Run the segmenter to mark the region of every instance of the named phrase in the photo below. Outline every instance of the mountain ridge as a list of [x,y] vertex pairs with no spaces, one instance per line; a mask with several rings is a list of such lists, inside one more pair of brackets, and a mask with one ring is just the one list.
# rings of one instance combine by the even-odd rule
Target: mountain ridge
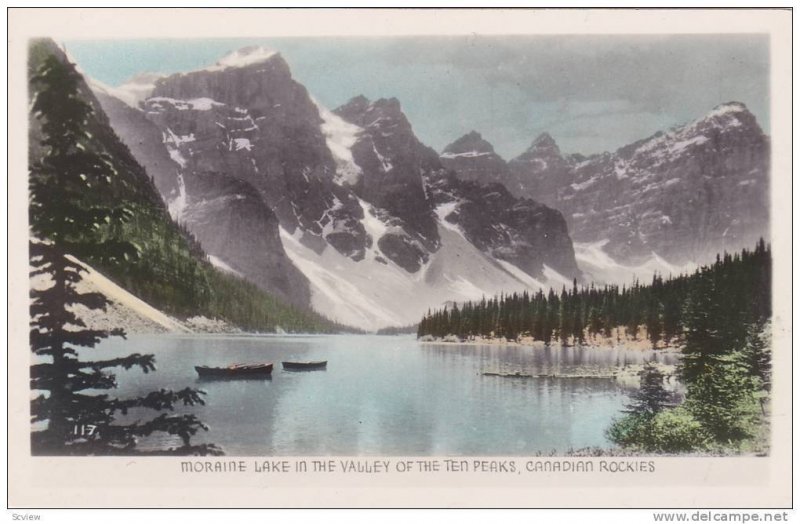
[[[290,66],[278,52],[259,50],[233,52],[208,68],[156,78],[153,91],[141,104],[141,114],[161,132],[161,141],[175,167],[169,183],[158,187],[173,213],[179,214],[217,262],[268,289],[274,288],[319,311],[374,328],[413,322],[412,310],[515,288],[559,287],[567,281],[612,278],[615,271],[628,277],[654,268],[671,272],[703,258],[700,248],[717,249],[717,236],[736,235],[735,245],[764,230],[756,208],[750,225],[737,223],[736,213],[719,211],[719,202],[748,203],[738,191],[720,191],[738,155],[763,173],[764,149],[755,135],[748,159],[747,140],[735,141],[736,131],[758,127],[743,104],[726,104],[689,123],[597,156],[564,155],[551,135],[540,133],[523,153],[506,162],[477,130],[472,130],[437,153],[418,139],[397,98],[369,99],[359,94],[333,110],[324,107],[292,76]],[[672,204],[682,198],[674,189],[701,194],[696,184],[669,182],[685,171],[689,180],[711,176],[708,214],[697,198],[681,209]],[[459,255],[468,252],[479,260],[485,276],[479,284],[459,273]],[[399,304],[385,305],[400,284],[416,291],[408,308]],[[695,159],[672,154],[714,143]],[[259,254],[251,252],[258,229],[268,232]],[[682,213],[690,218],[672,229],[668,221]],[[127,141],[142,140],[133,125]],[[239,234],[238,245],[218,240]],[[421,290],[433,282],[440,296]],[[758,201],[761,182],[755,181],[752,193]],[[740,173],[733,176],[736,187],[747,179]],[[231,224],[227,229],[215,227],[221,221]],[[679,240],[697,234],[699,240]],[[374,279],[356,277],[359,272]]]
[[[463,211],[466,223],[472,223],[470,235],[445,235],[454,245],[442,244],[442,222],[429,189],[431,180],[441,181],[447,170],[435,151],[418,140],[396,97],[371,101],[359,95],[332,111],[319,104],[292,76],[288,65],[279,54],[271,54],[266,60],[168,75],[156,80],[154,91],[141,103],[141,114],[157,128],[172,163],[159,190],[175,216],[181,219],[214,259],[264,287],[269,281],[268,273],[260,277],[242,263],[248,258],[269,272],[277,264],[264,262],[269,253],[284,253],[305,280],[307,288],[289,283],[283,291],[344,322],[367,322],[370,328],[415,321],[427,308],[447,299],[462,299],[546,280],[546,265],[554,269],[552,275],[562,271],[567,279],[580,276],[566,231],[535,206],[527,210],[534,227],[499,215],[489,221],[502,232],[476,228],[483,195],[474,191]],[[250,226],[223,233],[213,227],[235,205],[244,205],[244,200],[273,214],[276,219],[262,227],[272,239],[256,257],[247,241],[258,233]],[[487,277],[480,277],[480,285],[450,285],[462,278],[445,268],[442,260],[456,261],[447,253],[476,249],[463,244],[476,245]],[[124,122],[133,115],[120,111],[114,113],[123,141],[135,144],[145,140],[136,131],[143,128]],[[411,296],[409,308],[392,302],[393,282],[402,282],[428,302],[420,303]],[[548,227],[559,241],[552,244],[553,253],[542,252],[527,260],[524,255]],[[376,285],[385,289],[376,292],[392,305],[385,314],[374,316],[379,309],[363,293]],[[388,282],[369,284],[354,276],[358,272],[383,276]],[[219,238],[239,234],[242,239],[238,248],[218,243]],[[353,290],[354,281],[358,291],[346,305],[331,295]],[[512,260],[525,268],[512,275],[498,260]],[[440,296],[420,290],[431,282],[439,282]],[[257,212],[239,213],[236,221],[246,223]],[[331,272],[330,263],[352,268],[350,272]],[[455,199],[464,188],[453,187],[446,190]],[[212,188],[226,182],[222,193]],[[505,194],[508,203],[517,200]],[[211,209],[212,200],[221,204]]]
[[[77,86],[77,96],[93,110],[84,124],[84,135],[75,148],[90,151],[106,161],[112,173],[102,191],[86,191],[80,203],[90,208],[96,205],[122,206],[130,212],[131,219],[112,231],[98,223],[95,234],[99,240],[120,237],[136,245],[139,255],[116,264],[105,262],[101,252],[81,259],[126,291],[168,315],[184,319],[200,315],[225,321],[240,328],[256,331],[271,331],[278,326],[291,331],[337,331],[345,328],[313,312],[295,307],[257,289],[249,282],[214,268],[198,242],[184,227],[171,219],[163,191],[169,191],[168,185],[161,184],[137,162],[136,151],[121,140],[112,128],[112,122],[87,82],[81,79]],[[68,68],[73,67],[64,51],[50,39],[37,39],[30,42],[28,70],[31,97],[38,97],[39,81],[36,76],[43,63],[55,60]],[[29,129],[29,164],[33,165],[42,157],[47,144],[40,121],[49,117],[45,114],[31,114]],[[118,114],[139,116],[141,112],[125,106]],[[132,128],[153,131],[145,125]],[[42,205],[57,205],[57,202],[46,202]]]
[[[714,107],[701,117],[608,152],[592,155],[563,155],[554,139],[547,133],[540,134],[525,151],[508,162],[506,173],[500,180],[512,193],[534,198],[561,211],[567,220],[573,240],[584,244],[605,241],[603,249],[623,264],[641,265],[654,254],[680,266],[688,262],[698,263],[709,260],[718,252],[745,248],[769,233],[769,140],[745,105],[740,102],[727,102]],[[475,158],[462,158],[462,165],[452,165],[461,179],[470,180],[491,177]]]

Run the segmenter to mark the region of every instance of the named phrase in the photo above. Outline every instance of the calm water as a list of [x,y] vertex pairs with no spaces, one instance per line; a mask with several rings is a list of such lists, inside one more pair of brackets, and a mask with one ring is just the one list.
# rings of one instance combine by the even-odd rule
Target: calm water
[[[109,339],[92,352],[108,357],[136,352],[156,354],[158,372],[145,375],[135,370],[119,372],[119,397],[143,393],[162,387],[177,389],[189,386],[207,391],[207,405],[189,409],[211,427],[192,442],[215,442],[230,455],[519,455],[609,445],[603,432],[627,401],[626,390],[610,379],[531,379],[482,376],[483,371],[501,370],[540,373],[580,373],[610,371],[617,366],[655,359],[674,364],[675,355],[634,350],[567,348],[538,349],[514,347],[418,344],[414,337],[348,336],[225,336],[132,336],[126,341]],[[271,380],[200,380],[192,366],[265,361],[276,362]],[[328,360],[327,371],[287,372],[280,369],[280,360]],[[144,420],[153,411],[133,415]],[[144,443],[164,445],[163,441]]]

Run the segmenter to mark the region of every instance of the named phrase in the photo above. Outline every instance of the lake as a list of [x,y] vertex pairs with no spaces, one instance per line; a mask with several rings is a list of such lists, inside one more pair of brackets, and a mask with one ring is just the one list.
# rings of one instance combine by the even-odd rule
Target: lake
[[[147,393],[153,389],[194,387],[207,391],[206,405],[177,410],[193,412],[211,428],[195,437],[192,442],[214,442],[229,455],[289,456],[306,455],[519,455],[565,451],[590,446],[610,447],[603,433],[628,401],[628,391],[612,379],[510,378],[481,375],[485,371],[578,374],[610,372],[618,366],[654,360],[674,365],[675,353],[603,348],[569,347],[533,348],[529,347],[418,343],[413,336],[334,335],[330,336],[169,335],[138,336],[103,341],[96,349],[82,352],[84,358],[119,356],[135,352],[156,354],[158,371],[146,375],[135,370],[118,372],[118,397]],[[253,363],[265,361],[276,363],[271,379],[224,380],[199,379],[194,365],[224,366],[233,363]],[[281,360],[329,360],[326,371],[290,372],[281,369]],[[166,437],[141,442],[143,447],[178,444]],[[143,411],[130,416],[145,419],[156,413]]]

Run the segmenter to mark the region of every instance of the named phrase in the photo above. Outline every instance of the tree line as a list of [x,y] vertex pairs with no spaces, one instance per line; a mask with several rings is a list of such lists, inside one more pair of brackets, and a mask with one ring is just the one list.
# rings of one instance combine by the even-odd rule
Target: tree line
[[642,330],[653,345],[665,343],[681,348],[681,357],[676,373],[685,392],[681,397],[665,390],[665,371],[652,363],[646,363],[640,373],[640,387],[631,393],[631,400],[622,416],[608,428],[607,435],[612,442],[625,448],[647,452],[670,453],[700,452],[723,453],[739,452],[762,453],[768,451],[769,405],[771,382],[771,348],[769,323],[771,315],[771,249],[761,238],[752,250],[718,256],[714,263],[700,267],[693,273],[665,279],[655,274],[650,285],[580,287],[574,282],[571,290],[503,295],[428,313],[420,324],[418,334],[441,337],[453,334],[463,339],[476,336],[516,338],[525,334],[549,344],[553,342],[583,344],[592,336],[610,337],[613,331],[626,338],[636,338]]
[[720,310],[718,329],[724,329],[733,340],[742,340],[746,335],[746,325],[769,318],[771,314],[771,248],[761,239],[753,249],[719,255],[713,263],[701,267],[692,273],[666,278],[656,273],[648,286],[635,280],[631,285],[579,286],[575,279],[570,290],[565,285],[559,294],[556,290],[504,294],[428,312],[419,323],[417,336],[445,337],[451,334],[466,340],[475,337],[517,339],[524,335],[545,343],[582,344],[597,336],[630,339],[646,336],[654,347],[660,344],[679,344],[685,337],[692,311],[688,306],[691,301],[703,300],[706,305]]
[[651,452],[735,452],[766,453],[769,448],[769,404],[771,383],[770,284],[770,250],[761,240],[753,252],[744,252],[741,257],[726,258],[694,276],[683,304],[681,319],[681,360],[676,372],[685,388],[685,396],[682,403],[672,406],[664,389],[664,378],[656,366],[648,365],[640,372],[640,389],[632,394],[633,401],[628,407],[625,416],[615,421],[607,431],[608,438],[621,446]]

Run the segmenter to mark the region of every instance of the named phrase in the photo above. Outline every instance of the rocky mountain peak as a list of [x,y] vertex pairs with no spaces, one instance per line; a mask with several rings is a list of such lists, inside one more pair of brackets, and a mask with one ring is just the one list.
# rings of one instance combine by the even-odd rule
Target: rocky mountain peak
[[419,141],[396,98],[382,98],[372,102],[362,95],[352,99],[332,112],[361,130],[350,147],[350,154],[362,174],[352,188],[359,198],[390,216],[394,217],[393,229],[375,240],[381,252],[389,259],[412,273],[418,271],[440,244],[434,216],[424,190],[422,174],[441,167],[436,153]]
[[557,144],[550,134],[546,133],[542,133],[532,142],[529,148],[520,155],[511,161],[512,164],[531,164],[533,168],[536,172],[552,171],[553,169],[560,170],[564,167],[565,161]]
[[537,147],[558,147],[555,141],[549,133],[543,132],[533,141],[532,146]]
[[440,155],[440,159],[444,167],[455,172],[461,180],[476,182],[480,184],[505,183],[508,175],[508,168],[505,161],[495,153],[492,144],[485,140],[480,133],[473,130],[447,146]]
[[152,96],[173,98],[183,100],[198,98],[210,98],[218,102],[241,107],[258,108],[262,114],[256,116],[266,116],[266,113],[279,113],[289,107],[299,108],[302,114],[293,115],[296,119],[307,118],[309,113],[313,113],[318,119],[318,111],[311,101],[305,88],[293,79],[288,64],[279,54],[262,50],[247,53],[241,50],[230,53],[211,66],[190,72],[178,73],[158,79],[152,92]]
[[230,52],[218,60],[214,65],[207,69],[212,70],[218,70],[233,67],[245,67],[261,63],[280,56],[276,51],[260,46],[248,46]]
[[544,156],[561,157],[560,149],[555,141],[549,133],[545,132],[537,136],[526,151],[517,158],[539,158]]
[[717,106],[696,120],[658,133],[612,152],[581,159],[571,155],[568,165],[558,165],[546,157],[555,158],[552,147],[537,151],[536,145],[510,164],[515,173],[518,193],[540,199],[563,212],[570,226],[572,237],[577,242],[607,241],[603,249],[618,260],[639,265],[654,253],[671,263],[699,262],[723,250],[736,250],[751,244],[768,233],[768,209],[769,139],[764,134],[752,113],[741,102],[728,102]]
[[568,179],[568,164],[562,155],[559,147],[550,134],[545,132],[540,134],[534,139],[529,148],[520,155],[509,162],[509,175],[505,184],[514,194],[523,195],[538,200],[549,206],[554,206],[557,201],[556,195],[558,190]]
[[704,118],[716,118],[724,116],[734,116],[744,114],[752,114],[744,103],[736,101],[729,101],[731,102],[726,102],[714,107],[710,112],[706,114]]
[[743,103],[739,102],[727,102],[714,107],[711,111],[699,119],[691,123],[684,128],[687,132],[702,133],[712,130],[718,130],[746,132],[762,135],[763,133],[755,117]]
[[361,117],[367,110],[370,104],[370,100],[363,95],[359,95],[352,98],[344,104],[337,108],[334,112],[347,121],[353,123]]
[[402,110],[401,104],[397,98],[382,98],[372,101],[362,95],[353,98],[345,104],[334,110],[334,113],[349,122],[365,129],[370,128],[381,129],[383,133],[393,133],[399,128],[410,132],[411,126]]
[[396,112],[402,112],[401,105],[399,101],[396,97],[392,97],[388,98],[381,98],[375,101],[372,105],[376,108],[380,108],[387,111]]
[[442,156],[444,158],[473,153],[476,155],[481,154],[495,154],[492,144],[485,140],[480,133],[473,130],[463,136],[444,148]]

